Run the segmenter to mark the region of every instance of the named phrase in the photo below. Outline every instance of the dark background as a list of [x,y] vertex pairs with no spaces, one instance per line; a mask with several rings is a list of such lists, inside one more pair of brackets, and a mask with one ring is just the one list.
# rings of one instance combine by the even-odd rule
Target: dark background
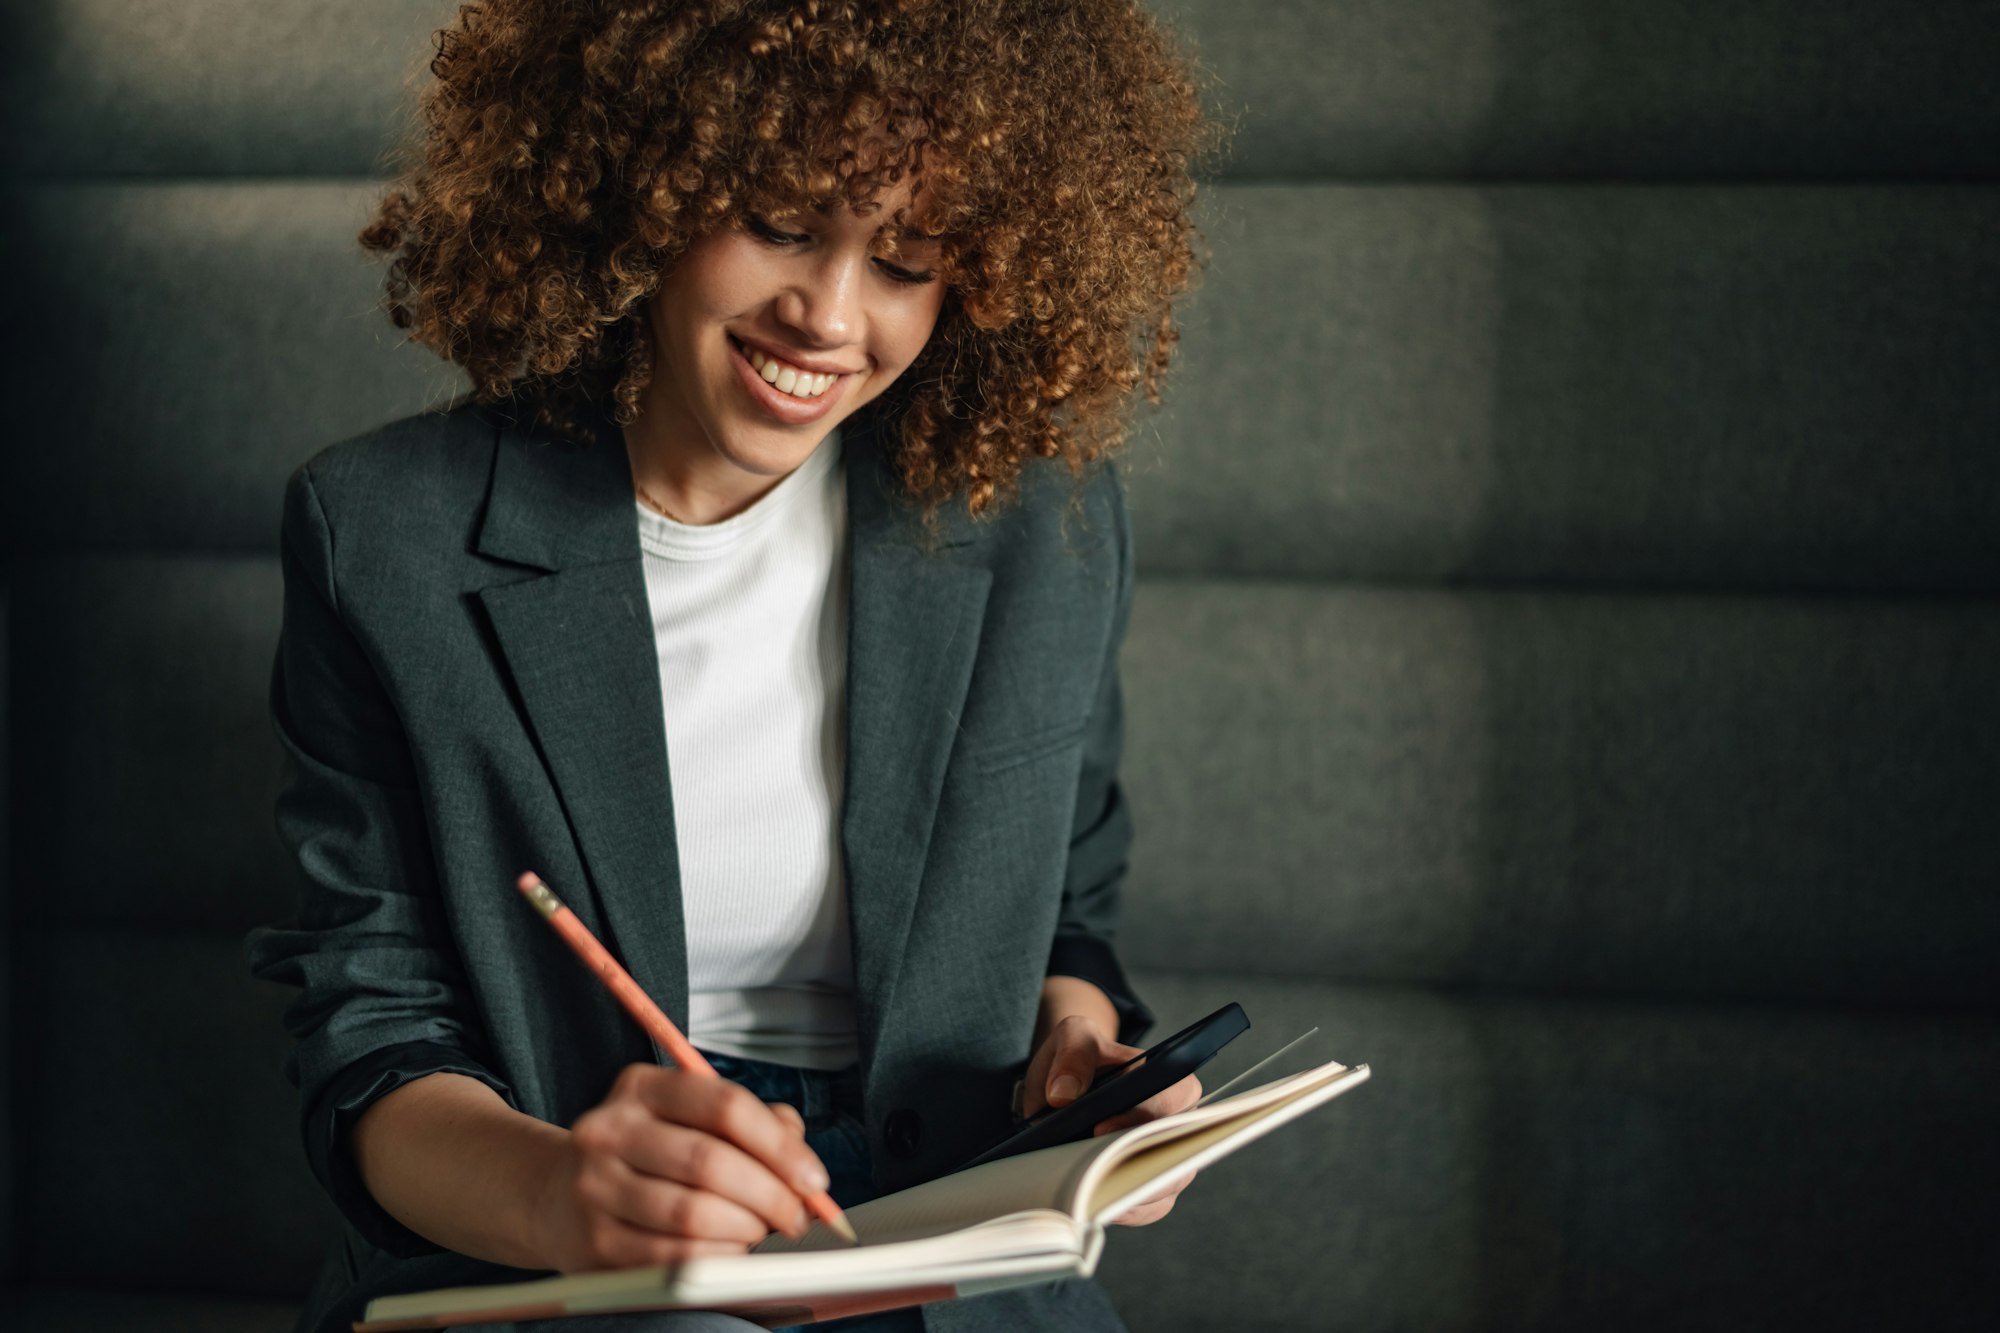
[[[1163,1225],[1112,1236],[1102,1272],[1135,1329],[1992,1328],[2000,1250],[2000,781],[2000,247],[2000,6],[1989,1],[1187,0],[1160,6],[1183,21],[1238,132],[1205,211],[1213,253],[1166,409],[1145,415],[1129,456],[1143,578],[1127,653],[1129,785],[1139,824],[1124,953],[1166,1029],[1238,998],[1271,1044],[1318,1022],[1328,1056],[1375,1065],[1369,1087],[1204,1177]],[[7,331],[0,622],[9,883],[0,1082],[0,1311],[10,1328],[283,1329],[331,1224],[297,1148],[278,1017],[287,996],[247,979],[241,935],[290,912],[291,876],[268,816],[280,769],[263,702],[280,601],[274,542],[284,477],[323,444],[453,396],[457,380],[374,310],[380,275],[354,245],[446,6],[430,0],[20,0],[5,17]]]

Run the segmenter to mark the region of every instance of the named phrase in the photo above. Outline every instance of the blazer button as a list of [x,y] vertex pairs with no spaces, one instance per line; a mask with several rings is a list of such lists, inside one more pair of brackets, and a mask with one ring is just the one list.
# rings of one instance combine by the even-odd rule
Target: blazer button
[[915,1156],[921,1147],[923,1135],[923,1122],[916,1111],[908,1109],[899,1109],[892,1112],[885,1121],[883,1135],[885,1144],[891,1154],[898,1158],[907,1159]]

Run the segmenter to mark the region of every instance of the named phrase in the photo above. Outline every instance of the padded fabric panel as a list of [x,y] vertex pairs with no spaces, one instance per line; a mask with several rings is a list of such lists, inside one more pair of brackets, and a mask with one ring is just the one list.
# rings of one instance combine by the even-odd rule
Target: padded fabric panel
[[1991,373],[2000,313],[2000,188],[1630,188],[1598,187],[1247,187],[1224,190],[1214,211],[1212,268],[1193,302],[1168,406],[1139,436],[1132,487],[1141,565],[1152,572],[1822,588],[2000,588],[2000,378]]
[[1231,172],[1245,177],[1364,176],[1814,177],[1991,174],[2000,166],[2000,86],[1989,54],[2000,44],[2000,11],[1981,0],[1933,0],[1907,8],[1882,0],[1743,0],[1726,6],[1698,0],[1391,0],[1155,0],[1159,13],[1182,16],[1222,83],[1218,103],[1241,118]]
[[1214,1080],[1317,1023],[1317,1058],[1371,1063],[1371,1082],[1200,1175],[1160,1225],[1112,1233],[1099,1272],[1132,1329],[1154,1333],[1206,1330],[1409,1329],[1476,1332],[1724,1329],[1984,1329],[2000,1323],[2000,1292],[1991,1281],[2000,1150],[1990,1129],[2000,1111],[2000,1030],[1989,1020],[1503,999],[1409,989],[1291,985],[1250,978],[1139,973],[1134,980],[1168,1029],[1236,999],[1255,1024]]
[[44,354],[65,372],[48,395],[25,405],[43,416],[9,461],[10,483],[0,501],[16,544],[275,549],[283,484],[293,467],[327,443],[455,396],[462,384],[456,372],[423,349],[407,346],[377,307],[382,272],[354,242],[380,186],[358,181],[329,183],[47,186],[30,193],[25,227],[45,259],[35,299],[47,311]]
[[185,555],[76,561],[42,560],[21,564],[16,607],[23,642],[36,645],[16,666],[19,773],[37,775],[15,792],[21,826],[37,832],[21,844],[18,916],[25,921],[131,930],[212,929],[233,932],[291,916],[296,904],[292,865],[274,831],[273,806],[282,777],[281,752],[267,714],[268,685],[281,617],[282,591],[276,556],[228,560]]
[[2000,999],[2000,822],[1993,818],[2000,761],[2000,622],[1991,603],[1898,603],[1347,590],[1262,584],[1154,581],[1141,586],[1123,659],[1128,710],[1126,778],[1138,831],[1122,946],[1129,963],[1159,967],[1631,992],[1987,1006]]
[[[1913,9],[1878,0],[1836,0],[1810,5],[1764,0],[1721,6],[1687,0],[1263,0],[1250,8],[1227,0],[1155,0],[1154,9],[1178,21],[1217,80],[1216,103],[1240,127],[1228,170],[1241,176],[1654,175],[1792,176],[1973,174],[2000,166],[2000,113],[1990,54],[2000,42],[2000,13],[1981,0],[1934,0]],[[406,112],[405,82],[429,59],[429,35],[453,8],[436,0],[336,0],[307,6],[254,4],[249,0],[53,0],[28,46],[21,160],[42,171],[146,173],[354,173],[371,171]]]
[[[12,988],[14,889],[11,794],[15,752],[13,711],[10,705],[12,603],[10,570],[0,564],[0,1053],[10,1053],[14,1044],[14,1018]],[[14,1267],[14,1152],[0,1152],[0,1285],[12,1279]],[[13,1119],[14,1070],[10,1054],[0,1055],[0,1146],[15,1143]]]
[[[1152,580],[1142,588],[1124,662],[1130,715],[1127,781],[1141,822],[1127,948],[1152,962],[1292,973],[1854,998],[1991,1002],[1997,985],[1986,962],[2000,945],[2000,834],[1987,817],[2000,764],[2000,711],[1987,684],[2000,665],[2000,629],[1987,606],[1372,591]],[[179,557],[28,565],[16,614],[40,652],[18,666],[23,769],[51,776],[16,793],[23,825],[52,831],[23,845],[24,917],[50,923],[237,930],[290,915],[294,878],[269,816],[282,769],[263,709],[282,596],[274,560]]]
[[27,929],[19,933],[19,1131],[31,1149],[18,1164],[21,1215],[35,1220],[21,1235],[23,1280],[292,1299],[305,1290],[338,1223],[309,1173],[298,1137],[296,1099],[280,1068],[288,1044],[279,1016],[294,991],[251,981],[239,938],[196,935],[128,935]]
[[0,1322],[13,1333],[290,1333],[299,1311],[294,1303],[238,1301],[224,1299],[131,1294],[81,1288],[37,1286],[0,1291]]
[[326,0],[310,4],[270,4],[247,0],[42,0],[26,41],[19,126],[7,149],[25,170],[61,174],[353,174],[379,170],[413,103],[415,89],[429,82],[430,34],[457,10],[456,0]]
[[[2000,338],[2000,257],[1980,237],[2000,225],[2000,190],[1243,188],[1222,191],[1213,270],[1194,303],[1170,407],[1144,427],[1131,455],[1140,558],[1151,572],[1829,587],[2000,587],[2000,386],[1984,352]],[[374,305],[378,273],[351,242],[376,187],[360,183],[83,187],[39,192],[33,216],[57,252],[52,284],[70,294],[55,339],[87,377],[67,398],[57,446],[19,457],[11,532],[36,545],[272,547],[283,478],[320,445],[454,394],[456,375],[421,349],[405,348]]]

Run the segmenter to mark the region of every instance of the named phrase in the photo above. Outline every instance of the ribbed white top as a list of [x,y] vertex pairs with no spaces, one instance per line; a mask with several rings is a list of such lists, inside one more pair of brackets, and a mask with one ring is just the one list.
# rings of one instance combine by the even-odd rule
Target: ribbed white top
[[689,963],[689,1039],[705,1050],[811,1068],[836,1069],[856,1060],[851,946],[838,823],[843,765],[847,623],[845,487],[836,428],[797,469],[746,511],[720,523],[689,527],[636,504],[645,575],[658,652]]

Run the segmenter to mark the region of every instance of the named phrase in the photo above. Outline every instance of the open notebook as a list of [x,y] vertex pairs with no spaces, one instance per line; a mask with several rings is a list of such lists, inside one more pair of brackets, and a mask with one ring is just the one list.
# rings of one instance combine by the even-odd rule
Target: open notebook
[[363,1333],[575,1314],[675,1308],[721,1309],[772,1328],[1093,1273],[1110,1219],[1179,1177],[1200,1169],[1368,1079],[1369,1067],[1330,1063],[1116,1133],[986,1163],[847,1210],[861,1243],[849,1248],[821,1226],[797,1242],[774,1234],[748,1255],[694,1259],[677,1265],[570,1275],[520,1283],[443,1289],[376,1299],[354,1329]]

